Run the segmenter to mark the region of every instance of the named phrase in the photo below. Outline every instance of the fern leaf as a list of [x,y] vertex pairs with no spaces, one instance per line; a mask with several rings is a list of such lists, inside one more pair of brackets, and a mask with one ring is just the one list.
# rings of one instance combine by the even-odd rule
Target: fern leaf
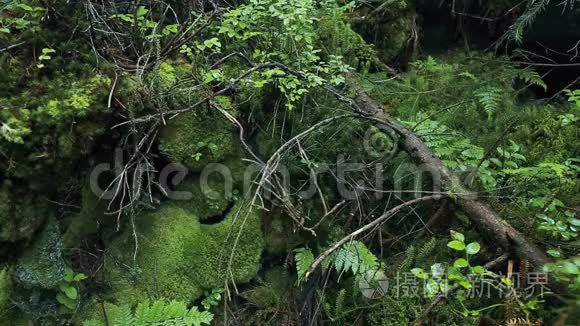
[[135,326],[135,320],[132,313],[131,307],[127,305],[122,305],[112,313],[110,317],[112,321],[112,324],[116,326]]
[[493,114],[499,107],[501,100],[502,90],[497,87],[490,86],[477,90],[475,94],[479,102],[490,119]]
[[353,241],[352,243],[346,244],[339,249],[334,256],[334,266],[338,272],[350,271],[354,274],[361,274],[367,271],[378,269],[379,265],[377,257],[360,241]]
[[313,254],[310,249],[306,248],[298,248],[294,250],[295,255],[295,259],[297,274],[297,284],[301,284],[305,277],[309,267],[314,262],[314,258]]
[[517,77],[523,80],[526,84],[538,86],[544,89],[544,91],[547,91],[547,86],[540,75],[539,76],[538,72],[530,68],[526,68],[524,69],[520,69],[517,74]]
[[208,311],[199,311],[197,307],[195,306],[190,309],[185,318],[186,324],[186,325],[191,326],[202,326],[200,325],[205,324],[209,325],[213,319],[213,314]]
[[413,266],[416,255],[416,250],[415,248],[412,244],[406,251],[405,257],[399,266],[399,270],[404,272],[408,272],[411,268]]
[[335,317],[339,317],[343,314],[345,305],[344,304],[346,295],[346,291],[345,289],[341,289],[338,294],[336,299],[335,306],[335,314],[334,312]]

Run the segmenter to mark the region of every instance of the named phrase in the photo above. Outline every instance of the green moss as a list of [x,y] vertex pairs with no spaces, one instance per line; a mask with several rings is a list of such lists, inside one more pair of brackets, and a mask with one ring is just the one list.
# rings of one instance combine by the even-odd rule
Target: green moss
[[[259,215],[254,211],[249,212],[243,203],[239,201],[231,210],[223,222],[210,225],[201,225],[197,214],[172,203],[165,204],[155,212],[137,217],[137,228],[139,235],[139,248],[135,262],[131,263],[134,250],[134,244],[130,229],[121,237],[113,241],[110,246],[111,253],[109,261],[113,263],[108,266],[113,295],[118,303],[136,303],[150,297],[172,299],[188,302],[196,299],[206,290],[223,287],[225,275],[229,275],[235,283],[246,282],[256,275],[263,246]],[[236,245],[231,266],[231,275],[227,271],[227,267],[239,230],[241,233]]]
[[235,139],[235,134],[230,122],[220,113],[216,111],[208,111],[204,108],[198,106],[197,111],[185,113],[180,115],[174,119],[168,121],[168,124],[162,129],[159,146],[160,151],[174,162],[178,162],[183,164],[193,171],[201,171],[207,164],[214,163],[219,163],[223,161],[229,153],[233,152],[236,146]]
[[74,316],[73,315],[72,325],[82,325],[84,321],[95,321],[99,325],[107,325],[106,321],[113,319],[118,312],[119,314],[119,308],[118,306],[108,302],[99,302],[93,298],[83,304]]
[[[83,239],[97,232],[99,223],[100,225],[107,221],[103,219],[106,208],[106,203],[93,194],[88,186],[83,189],[82,194],[81,212],[71,218],[70,222],[63,236],[63,244],[65,248],[70,248],[77,247]],[[109,216],[108,219],[114,219]]]
[[387,325],[411,325],[420,315],[421,306],[417,304],[413,298],[398,298],[392,295],[388,295],[382,299],[382,303],[370,311],[366,318],[369,325],[374,325],[378,326]]
[[12,273],[11,268],[7,267],[0,267],[0,316],[4,316],[7,315],[11,305],[10,301],[12,290]]
[[290,218],[278,211],[279,212],[272,212],[268,214],[268,218],[264,220],[264,227],[265,233],[264,237],[266,244],[266,253],[275,255],[279,254],[283,254],[291,250],[304,241],[298,232],[294,232],[294,227]]
[[30,238],[34,233],[43,223],[46,217],[48,210],[47,199],[42,196],[37,196],[30,193],[21,193],[12,188],[5,185],[0,190],[0,241],[7,241],[12,242]]
[[62,241],[60,232],[57,224],[53,222],[49,222],[41,233],[29,248],[25,251],[16,264],[15,277],[16,281],[22,286],[26,288],[34,288],[51,289],[56,287],[63,278],[66,265],[61,253],[62,249]]
[[175,204],[191,212],[195,212],[197,217],[202,221],[206,219],[220,214],[226,210],[231,200],[232,202],[231,194],[227,194],[225,190],[225,182],[223,178],[215,177],[209,177],[206,184],[196,177],[183,181],[176,191],[190,192],[191,196],[190,200],[177,200]]
[[342,56],[346,63],[359,70],[368,70],[370,64],[378,60],[377,54],[373,46],[369,44],[357,33],[353,30],[346,20],[342,9],[338,7],[330,6],[324,8],[320,18],[317,22],[316,42],[326,56],[333,55],[338,55]]
[[242,294],[244,298],[245,298],[253,304],[259,307],[275,307],[280,306],[285,303],[286,300],[291,297],[290,293],[293,291],[294,279],[283,267],[277,266],[266,271],[262,285],[259,286]]

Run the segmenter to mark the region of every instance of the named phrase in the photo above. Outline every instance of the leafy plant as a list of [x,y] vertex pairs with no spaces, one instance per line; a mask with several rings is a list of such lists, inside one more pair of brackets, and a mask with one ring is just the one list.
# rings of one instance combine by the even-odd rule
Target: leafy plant
[[294,250],[294,258],[296,266],[297,274],[297,284],[301,283],[305,280],[305,276],[310,266],[314,261],[314,256],[311,250],[307,248],[298,248]]
[[487,115],[490,121],[493,115],[499,108],[502,100],[503,94],[502,90],[500,88],[492,86],[487,86],[476,91],[475,95],[477,99],[482,106]]
[[[176,301],[168,301],[158,300],[158,301],[139,303],[134,311],[130,307],[125,305],[121,306],[108,316],[108,321],[109,325],[122,326],[152,326],[156,325],[179,326],[200,326],[204,324],[209,325],[213,319],[214,315],[208,311],[199,311],[198,307],[194,306],[188,309],[185,303]],[[105,323],[97,320],[84,321],[83,326],[98,326],[105,325]]]
[[56,52],[54,49],[48,48],[44,48],[42,49],[42,53],[38,58],[38,59],[40,63],[38,64],[37,65],[38,68],[44,68],[45,66],[44,62],[45,63],[51,60],[52,58],[52,56],[50,56]]
[[566,282],[572,290],[580,292],[580,255],[572,258],[564,260],[558,260],[552,263],[549,263],[544,266],[544,271],[549,273],[553,273],[554,277],[562,282]]
[[56,298],[58,302],[62,305],[61,312],[65,313],[69,313],[73,311],[77,308],[79,301],[78,287],[80,282],[86,279],[88,277],[82,273],[75,273],[71,268],[66,268],[64,277],[63,281],[59,284],[58,288],[59,292],[57,294]]
[[566,88],[565,93],[568,97],[568,101],[574,103],[575,103],[576,107],[579,108],[580,108],[580,89],[573,90],[567,89]]
[[[465,238],[463,234],[455,231],[451,231],[452,240],[446,245],[455,251],[464,253],[464,257],[458,258],[445,270],[445,266],[440,263],[435,264],[431,266],[431,274],[421,268],[414,268],[410,270],[417,278],[425,280],[426,284],[427,295],[432,297],[441,292],[446,292],[452,284],[457,284],[463,288],[470,289],[472,285],[468,277],[471,273],[482,276],[489,274],[483,267],[478,265],[472,266],[470,262],[471,257],[480,251],[480,244],[476,242],[465,243]],[[447,272],[447,279],[443,278]],[[451,284],[447,281],[452,281]]]
[[[349,272],[355,275],[360,275],[370,271],[377,271],[381,267],[378,259],[361,241],[353,241],[345,244],[323,261],[323,267],[327,268],[331,266],[334,267],[337,273]],[[306,273],[314,261],[314,257],[311,251],[307,248],[299,248],[294,250],[297,273],[297,283],[300,284],[304,279]]]

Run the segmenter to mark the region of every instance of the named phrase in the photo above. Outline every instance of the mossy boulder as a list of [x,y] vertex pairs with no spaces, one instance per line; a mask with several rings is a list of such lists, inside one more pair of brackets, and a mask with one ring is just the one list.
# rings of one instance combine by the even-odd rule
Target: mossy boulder
[[[170,160],[183,164],[193,171],[198,172],[211,163],[220,163],[224,161],[229,153],[235,152],[236,144],[236,137],[233,126],[219,111],[203,106],[198,106],[194,111],[181,114],[173,119],[169,120],[166,126],[162,129],[159,144],[160,151]],[[229,108],[234,116],[237,114],[233,109]],[[221,101],[225,102],[227,100],[223,99]],[[228,105],[224,105],[227,110]]]
[[33,243],[24,253],[17,262],[15,272],[15,279],[21,287],[28,288],[53,289],[63,280],[65,272],[66,265],[62,255],[62,239],[58,225],[54,222],[49,222]]
[[34,233],[44,223],[48,210],[48,202],[46,197],[27,193],[21,193],[8,186],[3,186],[0,190],[0,241],[12,242],[31,238]]
[[292,292],[296,292],[294,285],[295,281],[294,279],[287,270],[280,266],[275,266],[266,271],[260,286],[254,288],[243,293],[242,296],[251,303],[259,307],[279,307],[286,303],[292,296]]
[[195,212],[195,215],[202,221],[218,217],[230,207],[233,202],[233,195],[231,191],[227,189],[226,182],[223,178],[214,176],[209,177],[205,180],[201,180],[197,177],[188,178],[178,186],[176,190],[183,193],[184,196],[192,197],[188,200],[176,200],[175,204],[191,212]]
[[[205,290],[223,287],[225,279],[239,283],[247,282],[257,274],[263,246],[260,218],[257,211],[249,209],[247,204],[240,201],[233,206],[223,221],[215,224],[201,224],[197,214],[174,203],[168,203],[151,213],[136,218],[136,225],[139,241],[137,254],[133,262],[135,244],[131,229],[110,244],[109,263],[106,267],[112,290],[113,301],[123,304],[133,304],[151,298],[162,298],[190,302],[200,297]],[[231,274],[227,269],[231,265]]]
[[416,48],[416,42],[418,42],[418,36],[417,15],[413,6],[408,0],[396,0],[391,2],[388,6],[381,6],[380,11],[376,13],[377,7],[372,5],[365,6],[361,6],[357,11],[353,18],[353,29],[357,32],[368,42],[374,45],[382,62],[389,63],[396,61],[405,64],[414,58]]
[[106,224],[109,220],[113,221],[115,217],[105,216],[107,202],[104,200],[100,200],[90,189],[87,185],[82,191],[81,210],[79,213],[71,217],[66,231],[63,235],[63,244],[65,248],[73,248],[79,246],[82,240],[98,232],[98,224]]
[[283,255],[290,251],[305,240],[298,231],[294,227],[290,218],[282,213],[281,211],[277,210],[268,215],[263,221],[265,233],[264,238],[266,245],[266,252],[271,255]]

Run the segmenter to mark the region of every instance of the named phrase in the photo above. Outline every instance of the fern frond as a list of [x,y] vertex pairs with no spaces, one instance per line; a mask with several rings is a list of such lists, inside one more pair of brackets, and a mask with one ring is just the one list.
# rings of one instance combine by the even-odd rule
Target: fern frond
[[112,313],[111,319],[115,322],[112,323],[117,326],[134,326],[137,324],[134,317],[132,313],[131,307],[127,305],[122,305]]
[[540,75],[539,76],[538,72],[528,67],[527,67],[523,69],[519,69],[517,73],[517,77],[521,79],[528,85],[533,85],[541,87],[546,91],[547,91],[547,86]]
[[[109,321],[111,325],[120,326],[150,326],[154,325],[175,326],[200,326],[203,324],[209,324],[213,319],[213,314],[208,311],[201,311],[195,306],[188,310],[186,304],[182,302],[176,301],[167,302],[162,300],[152,302],[146,301],[138,304],[134,312],[132,311],[131,307],[124,305],[112,311],[109,317]],[[83,326],[101,326],[102,322],[95,320],[84,321]]]
[[417,255],[417,261],[423,261],[432,254],[436,247],[437,241],[435,238],[432,238],[428,241],[418,250]]
[[406,272],[410,271],[411,268],[414,264],[415,259],[416,255],[416,248],[412,245],[406,250],[405,257],[399,266],[399,271]]
[[533,23],[539,14],[544,11],[546,7],[550,2],[550,0],[529,0],[528,5],[526,9],[521,16],[517,18],[515,22],[510,26],[506,32],[500,39],[497,43],[498,45],[508,40],[512,40],[519,44],[523,43],[523,37],[527,29],[532,26]]
[[346,291],[345,289],[341,289],[338,293],[335,304],[335,311],[334,315],[337,317],[339,317],[343,314],[345,305],[344,304],[346,296]]
[[307,248],[298,248],[294,250],[295,255],[294,257],[296,265],[297,275],[297,284],[301,284],[305,277],[309,267],[314,262],[314,258],[313,254],[311,250]]
[[502,92],[501,88],[491,86],[487,87],[481,88],[474,92],[479,102],[482,106],[485,112],[487,113],[488,117],[491,117],[493,114],[499,107],[501,100]]
[[378,270],[379,264],[377,257],[360,241],[352,241],[354,242],[342,246],[333,257],[334,267],[339,273],[345,271],[350,271],[354,274],[361,274],[371,270]]
[[199,311],[197,307],[195,306],[190,309],[185,318],[186,324],[188,326],[202,326],[200,325],[205,324],[209,325],[213,319],[214,315],[208,311]]

